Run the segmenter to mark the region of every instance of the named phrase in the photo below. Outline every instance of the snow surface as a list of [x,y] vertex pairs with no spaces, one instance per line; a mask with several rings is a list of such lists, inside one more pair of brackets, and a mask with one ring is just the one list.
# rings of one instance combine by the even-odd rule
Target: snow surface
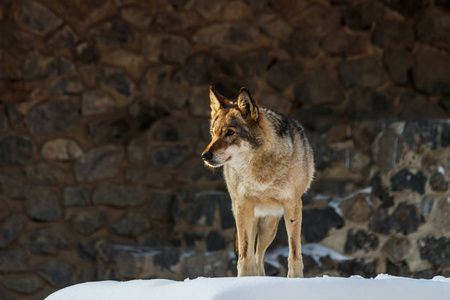
[[382,274],[373,279],[365,279],[359,276],[353,276],[349,278],[331,277],[322,277],[302,279],[292,279],[276,277],[212,278],[198,278],[193,280],[177,281],[161,279],[145,280],[134,280],[126,282],[106,281],[84,283],[65,288],[54,293],[47,297],[46,300],[123,300],[127,299],[140,300],[177,300],[181,299],[210,300],[232,299],[247,300],[271,300],[275,299],[290,300],[375,300],[426,300],[430,299],[437,300],[450,300],[450,278],[436,277],[430,280],[404,278]]

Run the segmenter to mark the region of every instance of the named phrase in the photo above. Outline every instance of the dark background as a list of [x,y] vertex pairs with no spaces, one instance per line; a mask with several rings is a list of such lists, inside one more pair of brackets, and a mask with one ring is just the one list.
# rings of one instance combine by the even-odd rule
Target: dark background
[[[199,156],[209,141],[208,117],[209,113],[208,86],[213,85],[221,93],[232,98],[245,85],[260,104],[299,120],[306,128],[315,152],[317,175],[309,195],[305,196],[303,242],[319,242],[340,252],[358,258],[347,263],[305,267],[306,275],[313,276],[327,272],[333,275],[373,275],[381,271],[404,276],[427,277],[450,272],[450,207],[449,203],[450,146],[450,2],[445,0],[392,0],[366,1],[348,0],[262,1],[187,0],[159,1],[115,0],[106,1],[0,0],[0,299],[40,299],[59,288],[82,281],[144,277],[190,277],[177,268],[181,249],[227,254],[232,249],[234,224],[221,171],[213,173],[204,168]],[[130,257],[120,260],[109,244],[167,247],[172,250],[153,262],[168,273],[148,272]],[[341,215],[329,206],[337,196],[345,199],[340,206]],[[350,194],[369,186],[373,190],[354,196]],[[283,245],[283,228],[273,247]],[[182,263],[193,268],[204,262]]]

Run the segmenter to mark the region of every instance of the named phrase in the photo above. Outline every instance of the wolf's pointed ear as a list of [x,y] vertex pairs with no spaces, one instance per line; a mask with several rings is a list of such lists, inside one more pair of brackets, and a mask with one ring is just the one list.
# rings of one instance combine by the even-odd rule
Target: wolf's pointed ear
[[228,100],[223,96],[218,93],[211,85],[209,89],[210,93],[209,93],[211,112],[211,117],[213,117],[220,109],[224,107],[228,104]]
[[244,87],[242,87],[238,96],[237,103],[239,109],[244,119],[250,116],[253,121],[257,122],[259,118],[259,107],[257,103],[252,98],[249,91]]

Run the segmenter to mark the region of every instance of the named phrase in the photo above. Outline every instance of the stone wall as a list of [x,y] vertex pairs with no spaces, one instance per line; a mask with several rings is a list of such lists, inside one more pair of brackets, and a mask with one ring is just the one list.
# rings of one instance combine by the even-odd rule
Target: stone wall
[[[450,262],[449,191],[450,169],[450,123],[436,119],[447,119],[450,113],[450,5],[444,0],[393,1],[319,0],[290,1],[128,0],[90,1],[0,0],[0,299],[41,299],[56,289],[82,281],[156,276],[233,275],[230,265],[234,226],[228,197],[220,170],[213,173],[204,168],[199,156],[208,142],[208,86],[213,85],[226,96],[235,96],[241,86],[247,86],[262,106],[272,108],[300,121],[307,128],[316,156],[317,176],[309,195],[305,195],[303,242],[320,243],[355,259],[339,262],[305,263],[307,276],[325,273],[340,275],[361,274],[368,277],[379,272],[420,277],[449,273]],[[284,245],[282,224],[273,247]],[[143,263],[145,258],[154,257],[151,263]]]

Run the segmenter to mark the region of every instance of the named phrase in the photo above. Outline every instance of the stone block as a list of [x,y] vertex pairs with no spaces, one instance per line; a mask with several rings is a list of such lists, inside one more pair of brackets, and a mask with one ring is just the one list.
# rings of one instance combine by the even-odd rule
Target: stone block
[[73,160],[79,158],[83,154],[83,150],[81,148],[78,143],[71,139],[65,138],[57,138],[55,139],[49,140],[44,143],[41,149],[41,153],[42,157],[48,160],[57,160],[64,161]]
[[223,179],[223,175],[221,170],[212,170],[208,169],[200,159],[200,156],[196,159],[183,164],[182,170],[177,174],[176,179],[182,182],[192,183],[201,181],[205,180],[214,182]]
[[87,36],[91,39],[104,46],[109,47],[120,46],[134,43],[136,39],[135,33],[130,25],[122,20],[118,18],[114,18],[100,23],[96,26],[92,28],[87,32]]
[[153,166],[164,167],[175,167],[179,166],[179,165],[193,154],[193,149],[191,145],[187,144],[181,144],[179,145],[154,147],[153,151],[151,152],[150,161]]
[[434,232],[444,235],[450,230],[450,203],[444,198],[440,198],[442,199],[434,200],[431,204],[433,205],[430,214],[428,221],[429,221],[433,228]]
[[448,96],[446,96],[439,100],[439,104],[441,107],[447,114],[448,115],[450,115],[450,97]]
[[[7,80],[20,80],[23,78],[22,69],[19,61],[16,60],[12,54],[6,51],[0,51],[2,57],[0,59],[0,79]],[[2,86],[1,91],[6,90],[6,86]]]
[[136,168],[127,168],[125,171],[125,175],[126,181],[133,184],[137,184],[142,185],[159,188],[161,189],[167,187],[172,181],[172,175],[153,168],[144,168],[138,167]]
[[9,207],[8,202],[9,202],[5,197],[1,196],[0,197],[0,221],[2,221],[4,220],[11,215],[11,210]]
[[56,131],[66,131],[75,128],[78,124],[79,117],[78,108],[74,101],[69,98],[62,98],[57,100],[51,100],[35,106],[30,112],[28,116],[28,123],[32,132],[39,134],[44,134]]
[[313,3],[305,8],[300,17],[301,22],[306,25],[305,27],[313,29],[316,32],[320,34],[324,34],[329,32],[337,28],[341,25],[341,17],[339,11],[333,8],[328,5],[323,5],[320,3]]
[[271,65],[267,75],[267,79],[268,83],[276,89],[282,91],[291,85],[294,81],[298,73],[302,71],[303,67],[299,64],[291,61],[285,60],[283,61],[278,61]]
[[[410,149],[417,151],[420,147],[424,147],[435,150],[439,148],[442,144],[440,146],[439,135],[446,129],[440,126],[445,124],[445,123],[423,120],[417,120],[415,121],[406,122],[402,134],[402,138],[408,145]],[[404,94],[401,98],[401,104],[404,100],[405,105],[410,105],[409,101],[422,101],[424,100],[422,96],[413,96]]]
[[22,250],[12,250],[10,251],[3,251],[0,255],[0,274],[10,273],[24,271],[27,269],[25,262],[26,255],[25,254]]
[[122,148],[114,146],[104,146],[102,147],[92,149],[87,152],[76,161],[73,167],[76,179],[80,182],[93,182],[102,179],[113,177],[117,175],[124,155],[124,152]]
[[315,154],[315,166],[317,170],[324,170],[332,165],[337,159],[337,152],[331,147],[327,144],[325,139],[321,135],[317,134],[311,134],[307,137]]
[[116,50],[105,55],[101,57],[101,62],[107,65],[111,65],[117,67],[125,69],[134,79],[139,79],[146,66],[146,63],[143,57],[132,52],[124,50]]
[[134,89],[134,84],[127,75],[122,69],[114,68],[98,68],[95,74],[95,80],[99,83],[105,88],[112,92],[114,94],[127,98],[131,97]]
[[309,243],[314,242],[319,242],[327,236],[329,231],[333,228],[340,228],[344,225],[344,221],[341,216],[339,216],[333,208],[329,207],[323,209],[307,209],[303,211],[302,232],[302,236],[304,237],[305,241]]
[[445,192],[447,191],[449,187],[449,183],[445,178],[444,174],[443,174],[439,172],[435,172],[430,176],[430,180],[429,183],[431,187],[432,190],[438,192]]
[[0,174],[0,190],[2,195],[7,197],[16,198],[20,198],[26,196],[32,188],[28,181],[25,178],[22,172],[12,171],[7,174]]
[[341,78],[346,88],[362,87],[375,88],[383,84],[386,80],[386,75],[384,70],[379,62],[374,58],[361,58],[359,59],[354,59],[341,62],[338,66],[338,71]]
[[197,125],[193,122],[184,118],[176,118],[165,118],[163,122],[159,122],[155,124],[152,130],[153,134],[152,135],[153,139],[159,141],[172,142],[176,142],[182,140],[189,140],[195,138],[199,133],[199,129]]
[[58,199],[54,192],[48,189],[41,188],[37,188],[28,194],[24,203],[26,213],[33,219],[40,221],[56,221],[60,218],[61,210],[58,201]]
[[63,205],[68,207],[71,206],[85,206],[89,203],[87,194],[86,190],[80,187],[76,186],[68,186],[63,188]]
[[184,218],[188,221],[188,223],[193,225],[197,224],[211,226],[213,225],[215,218],[215,214],[217,206],[217,201],[219,197],[223,197],[222,192],[212,191],[202,191],[194,194],[194,197],[191,199],[184,199],[186,207],[183,211]]
[[365,278],[374,278],[377,274],[376,269],[377,263],[376,259],[368,262],[364,259],[356,259],[352,260],[347,260],[339,262],[337,269],[340,275],[340,276],[347,277],[359,275]]
[[[269,67],[270,63],[272,62],[272,58],[269,51],[265,49],[257,50],[251,51],[242,55],[238,61],[240,71],[244,77],[253,77],[251,78],[257,77],[266,72]],[[293,65],[298,66],[298,63]]]
[[129,113],[133,119],[135,124],[137,125],[139,129],[143,131],[149,128],[158,120],[168,115],[169,114],[166,108],[159,104],[152,104],[150,100],[146,98],[138,98],[130,107]]
[[217,231],[211,231],[206,237],[206,246],[208,251],[213,251],[224,250],[228,247],[228,243],[222,235]]
[[113,110],[116,106],[116,102],[106,93],[99,89],[90,90],[83,92],[81,100],[81,111],[83,116],[88,116],[97,114],[101,114]]
[[0,139],[0,165],[9,164],[19,164],[23,165],[32,159],[35,151],[35,145],[33,141],[30,137],[26,136],[13,134],[10,134],[5,136]]
[[353,35],[346,33],[343,29],[339,29],[325,36],[322,42],[322,48],[326,53],[330,55],[343,57],[345,58],[349,56],[364,53],[367,47],[367,40],[364,36],[360,35]]
[[27,240],[26,245],[29,250],[35,253],[44,254],[56,254],[59,249],[66,249],[69,247],[69,243],[67,239],[67,233],[64,229],[65,227],[60,225],[56,225],[49,227],[45,227],[33,230],[27,232]]
[[432,0],[421,0],[411,1],[405,2],[401,0],[382,0],[383,3],[389,7],[397,11],[403,15],[410,18],[414,17],[423,13],[426,9],[428,7],[432,4]]
[[197,29],[198,23],[199,25],[203,21],[199,15],[193,10],[186,10],[175,9],[171,10],[158,10],[158,12],[155,16],[154,24],[161,30],[165,32],[172,32],[186,30]]
[[372,41],[374,44],[386,49],[412,49],[414,45],[415,39],[414,32],[412,28],[408,23],[397,20],[393,20],[385,19],[385,20],[377,22],[375,29],[372,35]]
[[279,42],[279,47],[288,51],[291,55],[296,56],[300,56],[312,58],[316,57],[318,53],[319,49],[319,40],[317,36],[316,36],[314,32],[308,29],[297,29],[290,34],[287,40],[283,40]]
[[176,201],[176,196],[172,194],[155,193],[152,198],[149,205],[146,210],[146,216],[151,220],[156,220],[165,223],[173,223],[172,208]]
[[403,50],[388,50],[388,49],[384,51],[383,60],[388,72],[395,83],[400,84],[404,84],[408,83],[408,73],[412,64],[412,56],[411,52]]
[[82,241],[78,242],[77,247],[78,256],[84,259],[95,260],[99,258],[99,251],[103,248],[105,243],[107,240],[107,238],[93,238],[91,239],[86,241]]
[[107,212],[104,210],[95,209],[95,210],[86,209],[82,208],[84,209],[79,209],[67,211],[65,215],[65,220],[78,232],[84,235],[88,236],[99,230],[107,221]]
[[391,185],[393,191],[400,191],[406,189],[416,192],[422,195],[425,193],[425,185],[428,179],[420,171],[415,174],[411,173],[408,169],[402,169],[391,177]]
[[368,88],[355,88],[351,93],[349,97],[349,101],[347,105],[347,112],[350,119],[355,120],[368,120],[378,119],[382,117],[387,117],[393,114],[393,102],[383,95],[372,90]]
[[[265,34],[272,38],[282,39],[286,39],[292,32],[292,27],[282,18],[275,14],[267,13],[263,13],[256,16],[258,24]],[[259,1],[256,2],[260,3]]]
[[73,66],[72,62],[64,58],[60,57],[52,57],[44,56],[37,52],[30,52],[25,59],[22,67],[23,77],[24,80],[28,81],[45,79],[51,76],[58,75],[64,75],[69,73],[73,70]]
[[372,179],[370,181],[370,185],[372,188],[372,193],[371,195],[377,198],[381,201],[381,206],[387,208],[385,207],[390,207],[394,205],[394,197],[390,196],[388,188],[383,185],[380,173],[376,173]]
[[397,207],[393,213],[390,218],[392,227],[394,230],[405,235],[416,232],[418,228],[424,221],[422,215],[420,215],[416,207],[416,206],[404,203],[400,203]]
[[124,7],[121,11],[121,17],[126,21],[130,23],[135,26],[137,26],[143,29],[147,29],[152,21],[153,19],[153,12],[150,12],[141,8],[135,7]]
[[43,35],[55,29],[62,24],[62,20],[58,17],[46,7],[39,3],[34,1],[28,0],[23,0],[19,1],[20,9],[19,21],[21,25],[34,32]]
[[230,257],[227,251],[217,251],[215,252],[211,252],[210,255],[204,255],[200,254],[191,256],[186,258],[184,263],[184,267],[182,272],[184,278],[188,278],[192,279],[196,278],[200,276],[221,277],[229,276],[228,272],[229,270]]
[[[446,118],[446,115],[438,105],[436,105],[427,99],[427,97],[417,93],[409,92],[405,92],[400,99],[400,107],[402,107],[402,111],[398,114],[401,119],[409,120],[436,119]],[[436,139],[433,143],[437,143]]]
[[359,250],[363,250],[367,253],[368,252],[377,249],[379,243],[379,239],[375,234],[369,233],[363,230],[357,230],[355,233],[353,229],[350,229],[347,233],[347,239],[344,248],[345,253],[349,253],[350,254],[355,252]]
[[342,10],[342,18],[345,25],[351,29],[356,30],[367,30],[371,29],[373,23],[383,18],[384,14],[384,6],[377,1],[367,1],[344,7]]
[[56,79],[49,87],[49,91],[51,95],[65,95],[63,94],[72,95],[77,95],[81,93],[84,87],[80,76],[78,75],[66,75]]
[[411,247],[410,242],[407,238],[391,237],[389,239],[384,245],[381,250],[384,255],[386,255],[389,260],[393,262],[400,262],[404,260],[407,256],[410,251]]
[[202,28],[196,32],[193,36],[193,41],[199,44],[203,44],[216,46],[223,45],[232,45],[247,46],[252,44],[260,38],[260,34],[258,30],[254,27],[244,22],[231,22],[233,23],[217,24],[213,24]]
[[412,71],[413,78],[415,87],[420,91],[429,94],[446,94],[450,93],[450,56],[443,53],[427,50],[422,50],[416,54],[416,56]]
[[7,288],[13,291],[18,292],[22,294],[32,294],[43,288],[44,282],[37,275],[31,274],[25,275],[15,275],[6,277],[1,280],[1,283]]
[[196,55],[187,60],[186,64],[182,68],[176,75],[180,80],[188,83],[189,85],[194,86],[209,84],[212,78],[212,74],[206,57],[202,55]]
[[166,270],[170,270],[172,266],[173,266],[179,263],[180,259],[180,251],[176,249],[168,248],[164,249],[154,256],[153,261],[154,265],[159,268],[163,270],[166,269]]
[[406,261],[396,262],[391,262],[388,258],[386,261],[386,273],[390,275],[404,277],[410,277],[411,275],[408,264]]
[[42,276],[51,283],[54,287],[62,288],[74,284],[74,275],[75,271],[73,267],[65,262],[61,260],[57,259],[48,260],[36,266],[33,270]]
[[163,37],[160,41],[160,60],[164,62],[171,63],[177,63],[181,64],[185,63],[187,58],[190,56],[192,51],[190,43],[184,37],[173,35]]
[[78,40],[77,35],[69,25],[66,25],[60,29],[53,34],[48,40],[47,43],[47,47],[50,49],[62,50],[67,49],[72,49],[76,46],[75,45]]
[[418,241],[420,254],[420,258],[428,261],[434,266],[438,267],[446,268],[450,267],[450,239],[445,237],[441,237],[437,238],[433,236],[429,236],[425,238]]
[[301,103],[306,103],[315,105],[340,103],[344,101],[345,97],[341,88],[333,79],[332,80],[324,68],[317,68],[300,74],[295,83],[294,93],[295,95],[295,100]]
[[114,234],[131,237],[136,237],[145,233],[149,229],[149,225],[146,218],[142,215],[135,213],[129,213],[127,216],[119,220],[112,224],[109,228],[110,232]]
[[84,41],[86,42],[79,43],[75,48],[75,59],[79,62],[83,64],[94,64],[98,62],[99,60],[100,55],[96,47],[93,43],[88,42]]
[[368,199],[369,195],[365,194],[359,194],[351,198],[346,199],[339,204],[339,208],[342,212],[345,218],[354,222],[361,223],[367,221],[372,210],[371,206],[369,204],[370,199]]
[[29,165],[25,167],[25,171],[29,182],[35,185],[54,185],[52,186],[59,185],[65,183],[67,174],[64,170],[57,166],[43,161],[39,161],[39,162]]
[[168,107],[176,109],[181,109],[187,102],[190,96],[190,91],[185,85],[175,81],[166,81],[158,88],[154,96],[161,103],[165,103]]
[[131,137],[134,132],[132,121],[126,114],[121,114],[116,116],[109,116],[101,118],[98,118],[88,123],[87,128],[87,135],[94,143],[98,145],[102,145],[112,143],[117,143],[124,142],[131,138]]
[[418,39],[422,42],[443,50],[450,51],[450,18],[445,14],[431,14],[420,20],[416,25],[416,30]]
[[383,234],[389,234],[392,227],[391,223],[391,219],[386,208],[382,207],[380,207],[371,214],[369,221],[369,226],[368,226],[371,231]]
[[93,193],[93,203],[97,205],[109,205],[118,207],[137,206],[143,204],[147,199],[146,195],[146,191],[143,187],[137,186],[127,186],[114,184],[106,182],[102,183],[96,187]]
[[0,224],[0,237],[2,237],[0,240],[0,249],[6,248],[8,246],[18,237],[22,230],[24,225],[24,220],[23,222],[22,218],[17,215],[13,215],[5,221]]

